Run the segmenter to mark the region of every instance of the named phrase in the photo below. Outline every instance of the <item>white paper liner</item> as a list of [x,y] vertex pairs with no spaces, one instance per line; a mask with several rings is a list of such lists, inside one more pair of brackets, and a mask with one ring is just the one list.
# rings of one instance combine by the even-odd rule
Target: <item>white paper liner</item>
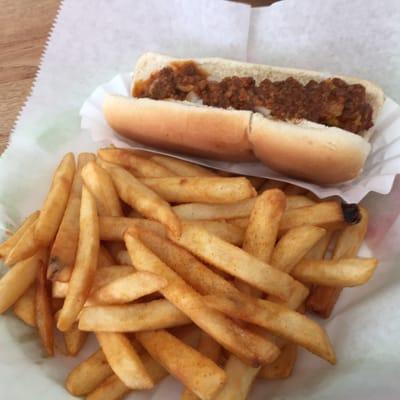
[[81,119],[81,128],[89,131],[93,140],[104,145],[113,144],[117,146],[145,149],[157,153],[165,154],[213,168],[230,172],[273,179],[294,184],[310,190],[322,199],[336,194],[348,202],[358,202],[370,192],[385,194],[390,192],[396,175],[400,173],[400,106],[391,99],[387,98],[376,122],[374,135],[371,140],[372,149],[361,175],[352,181],[337,185],[322,186],[287,177],[270,169],[259,162],[234,163],[207,159],[180,154],[151,147],[121,137],[107,124],[102,111],[102,104],[107,94],[113,94],[125,96],[129,96],[129,91],[132,78],[132,73],[118,74],[110,81],[96,88],[83,105],[80,111]]

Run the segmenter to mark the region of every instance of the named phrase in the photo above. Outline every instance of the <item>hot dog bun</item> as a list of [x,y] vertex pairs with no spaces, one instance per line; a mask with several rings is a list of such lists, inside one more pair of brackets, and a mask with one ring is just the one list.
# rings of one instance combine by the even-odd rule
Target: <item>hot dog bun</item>
[[[251,160],[255,156],[272,169],[288,175],[319,183],[330,184],[347,181],[354,178],[360,173],[370,150],[368,140],[373,132],[373,128],[359,135],[339,128],[327,126],[304,120],[293,122],[280,121],[256,112],[212,107],[206,106],[197,101],[155,100],[144,98],[110,96],[105,99],[104,108],[105,116],[111,127],[124,136],[152,146],[212,158],[235,161]],[[228,76],[252,76],[257,83],[267,78],[273,81],[286,79],[291,76],[304,84],[311,80],[322,81],[331,75],[310,71],[274,67],[214,58],[191,59],[208,74],[210,79],[219,81]],[[177,59],[147,52],[139,60],[135,68],[132,92],[136,82],[146,80],[152,73],[161,69]],[[373,110],[373,122],[383,104],[384,96],[381,89],[368,81],[335,75],[350,84],[359,83],[366,88],[367,99]]]

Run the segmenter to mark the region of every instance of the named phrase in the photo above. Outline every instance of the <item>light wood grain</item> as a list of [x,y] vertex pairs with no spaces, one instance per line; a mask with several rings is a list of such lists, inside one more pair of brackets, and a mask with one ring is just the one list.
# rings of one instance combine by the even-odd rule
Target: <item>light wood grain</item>
[[[60,0],[0,0],[0,154],[5,150],[10,132],[21,108],[30,92],[44,46],[60,3]],[[270,4],[275,0],[251,0],[242,2],[257,6]]]

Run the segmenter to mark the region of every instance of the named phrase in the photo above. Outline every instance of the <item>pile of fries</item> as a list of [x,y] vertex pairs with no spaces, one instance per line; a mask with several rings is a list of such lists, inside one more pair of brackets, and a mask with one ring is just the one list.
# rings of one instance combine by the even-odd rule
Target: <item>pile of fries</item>
[[364,284],[372,277],[378,260],[356,257],[367,230],[368,216],[366,209],[353,205],[345,205],[336,200],[321,201],[302,188],[259,178],[235,176],[214,171],[173,158],[125,149],[103,148],[96,154],[80,153],[76,164],[73,153],[66,154],[55,172],[48,194],[41,210],[32,213],[0,247],[0,257],[9,270],[0,280],[0,314],[11,308],[17,317],[36,329],[48,356],[55,355],[55,328],[63,334],[66,354],[74,356],[80,352],[90,331],[96,336],[100,349],[71,371],[64,384],[71,394],[93,400],[116,400],[133,391],[150,389],[170,373],[185,386],[180,400],[245,400],[255,379],[284,379],[292,374],[299,346],[334,364],[336,360],[334,349],[324,329],[304,314],[310,310],[325,318],[329,317],[342,289]]

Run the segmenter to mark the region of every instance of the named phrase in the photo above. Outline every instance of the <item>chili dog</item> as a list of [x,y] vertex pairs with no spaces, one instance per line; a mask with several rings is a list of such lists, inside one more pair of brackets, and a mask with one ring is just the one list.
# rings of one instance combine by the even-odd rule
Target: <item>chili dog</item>
[[183,60],[146,52],[137,62],[132,83],[132,97],[108,96],[104,104],[105,117],[112,128],[122,135],[148,145],[209,158],[236,161],[245,161],[257,158],[272,169],[288,175],[319,183],[336,183],[353,179],[360,173],[370,150],[369,139],[373,132],[375,120],[384,100],[382,89],[368,81],[355,78],[334,76],[312,71],[274,67],[214,58]]

